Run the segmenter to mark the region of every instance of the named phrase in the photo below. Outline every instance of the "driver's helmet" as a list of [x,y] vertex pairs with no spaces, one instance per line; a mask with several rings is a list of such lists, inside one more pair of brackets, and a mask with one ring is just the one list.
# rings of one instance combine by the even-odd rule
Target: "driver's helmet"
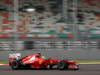
[[40,51],[39,53],[36,53],[40,55],[41,55]]

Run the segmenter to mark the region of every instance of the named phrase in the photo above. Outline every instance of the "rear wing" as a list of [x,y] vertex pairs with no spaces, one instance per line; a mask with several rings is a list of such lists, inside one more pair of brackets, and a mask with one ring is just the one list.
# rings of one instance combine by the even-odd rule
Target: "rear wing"
[[9,54],[9,59],[19,59],[21,57],[21,53],[13,53]]

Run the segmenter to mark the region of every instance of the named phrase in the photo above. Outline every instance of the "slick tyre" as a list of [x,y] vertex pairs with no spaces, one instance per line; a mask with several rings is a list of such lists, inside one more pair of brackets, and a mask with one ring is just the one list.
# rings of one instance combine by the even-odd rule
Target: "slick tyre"
[[64,62],[65,61],[60,61],[58,64],[58,68],[59,70],[63,70],[68,69],[68,63]]
[[20,67],[20,65],[18,61],[13,61],[11,64],[11,68],[14,70],[18,70]]
[[49,65],[48,64],[47,69],[52,69],[53,65]]

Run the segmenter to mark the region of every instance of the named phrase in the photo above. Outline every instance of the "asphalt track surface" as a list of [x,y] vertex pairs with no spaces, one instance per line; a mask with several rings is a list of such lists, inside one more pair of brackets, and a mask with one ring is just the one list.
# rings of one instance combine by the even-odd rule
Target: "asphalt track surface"
[[81,64],[80,66],[80,70],[75,71],[71,70],[64,70],[62,71],[54,69],[55,70],[31,70],[33,69],[29,70],[23,70],[25,69],[21,70],[13,70],[8,66],[0,66],[0,75],[100,75],[100,64]]

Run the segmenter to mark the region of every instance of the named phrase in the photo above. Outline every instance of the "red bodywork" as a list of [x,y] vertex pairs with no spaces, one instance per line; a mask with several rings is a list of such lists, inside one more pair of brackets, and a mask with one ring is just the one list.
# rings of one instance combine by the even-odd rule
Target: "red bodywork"
[[43,68],[47,68],[51,66],[52,66],[52,69],[56,64],[56,68],[58,66],[59,62],[63,61],[63,62],[68,64],[68,66],[64,68],[69,69],[78,69],[79,68],[77,63],[71,60],[63,59],[55,59],[51,58],[47,59],[42,56],[43,55],[36,54],[32,54],[30,55],[29,55],[19,59],[14,58],[10,57],[12,58],[9,58],[9,65],[12,66],[12,62],[15,61],[17,61],[21,63],[20,65],[25,67],[27,65],[31,68],[38,68],[36,69]]

